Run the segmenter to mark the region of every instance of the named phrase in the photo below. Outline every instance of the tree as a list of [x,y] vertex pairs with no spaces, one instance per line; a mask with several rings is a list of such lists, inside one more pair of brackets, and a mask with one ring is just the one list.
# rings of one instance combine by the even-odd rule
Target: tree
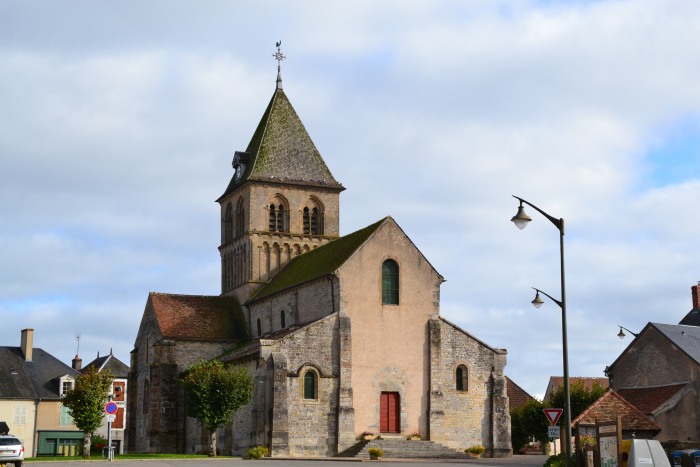
[[544,404],[536,399],[531,399],[521,407],[511,409],[511,436],[513,449],[515,453],[533,438],[540,443],[544,447],[548,441],[548,422],[543,412]]
[[253,379],[246,368],[238,368],[231,370],[227,369],[220,361],[200,361],[189,368],[186,372],[183,379],[185,391],[185,410],[187,415],[198,420],[203,428],[209,431],[210,438],[209,449],[209,457],[216,457],[216,433],[217,429],[231,422],[232,415],[251,400],[253,391]]
[[[577,417],[592,404],[600,398],[608,389],[595,381],[591,388],[586,388],[582,380],[575,380],[570,385],[570,400],[571,404],[570,408],[572,421]],[[556,388],[551,394],[549,407],[564,408],[565,395],[563,385]],[[563,422],[563,417],[559,420]]]
[[89,458],[91,441],[93,432],[102,425],[104,414],[104,406],[112,385],[113,377],[108,371],[99,372],[93,365],[77,378],[75,388],[67,392],[63,399],[63,405],[67,407],[76,426],[84,433],[83,448],[83,458]]

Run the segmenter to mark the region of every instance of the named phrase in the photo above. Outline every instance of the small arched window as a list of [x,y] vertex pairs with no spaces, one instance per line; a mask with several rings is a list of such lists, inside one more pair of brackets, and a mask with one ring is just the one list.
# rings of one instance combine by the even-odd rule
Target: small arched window
[[257,325],[257,336],[259,336],[262,334],[261,330],[262,332],[261,326],[261,322],[260,318],[258,318],[256,323]]
[[150,387],[149,380],[145,379],[143,387],[143,394],[142,401],[143,399],[142,413],[146,415],[149,411],[150,399]]
[[236,222],[235,231],[236,239],[240,237],[244,234],[245,230],[245,209],[243,199],[239,199],[236,210]]
[[455,375],[455,386],[457,391],[468,391],[468,368],[464,365],[459,365],[456,370]]
[[382,304],[399,305],[399,268],[397,263],[391,259],[386,259],[382,266]]
[[224,244],[231,242],[233,238],[233,209],[231,204],[229,203],[226,207],[224,218],[224,225],[223,240],[222,238]]
[[289,218],[288,211],[281,202],[277,205],[271,203],[268,208],[268,230],[271,232],[289,232]]
[[316,373],[312,370],[308,370],[304,373],[303,382],[303,398],[307,400],[313,400],[317,399],[317,377]]

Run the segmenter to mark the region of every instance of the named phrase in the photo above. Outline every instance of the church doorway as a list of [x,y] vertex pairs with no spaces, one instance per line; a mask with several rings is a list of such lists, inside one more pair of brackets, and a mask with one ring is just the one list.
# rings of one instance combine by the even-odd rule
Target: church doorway
[[385,433],[400,433],[400,397],[398,392],[382,392],[380,396],[380,432]]

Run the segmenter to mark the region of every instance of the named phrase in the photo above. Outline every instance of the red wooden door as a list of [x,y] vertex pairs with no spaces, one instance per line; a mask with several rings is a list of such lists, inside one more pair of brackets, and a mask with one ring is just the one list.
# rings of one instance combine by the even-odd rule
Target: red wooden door
[[384,433],[400,433],[400,400],[399,393],[395,392],[382,392],[380,396],[380,431]]

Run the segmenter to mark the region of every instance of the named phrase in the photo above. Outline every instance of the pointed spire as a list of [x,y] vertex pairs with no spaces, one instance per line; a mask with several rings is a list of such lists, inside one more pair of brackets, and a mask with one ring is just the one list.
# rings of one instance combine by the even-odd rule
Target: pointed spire
[[276,42],[277,52],[272,55],[278,62],[278,70],[276,84],[276,89],[281,90],[283,89],[282,85],[281,70],[281,61],[286,58],[281,52],[280,45],[281,47],[281,41]]

